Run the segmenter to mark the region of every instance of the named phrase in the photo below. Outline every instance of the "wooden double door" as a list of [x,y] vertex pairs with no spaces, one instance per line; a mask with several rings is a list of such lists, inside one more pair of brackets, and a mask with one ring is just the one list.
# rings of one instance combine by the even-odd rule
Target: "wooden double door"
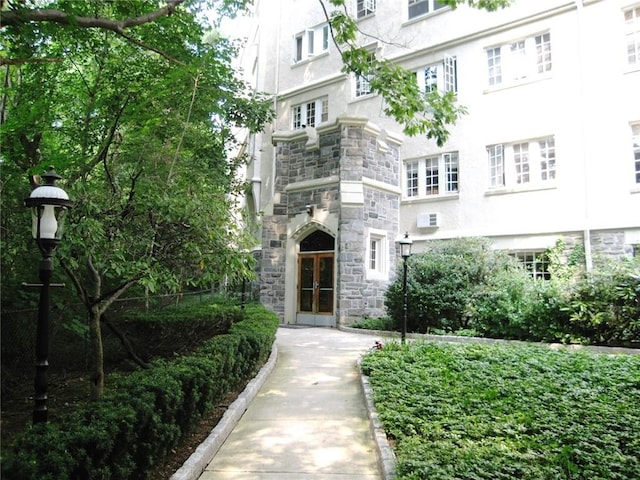
[[335,288],[334,261],[334,252],[317,252],[315,253],[300,253],[298,260],[298,302],[297,323],[306,325],[335,326],[334,301]]

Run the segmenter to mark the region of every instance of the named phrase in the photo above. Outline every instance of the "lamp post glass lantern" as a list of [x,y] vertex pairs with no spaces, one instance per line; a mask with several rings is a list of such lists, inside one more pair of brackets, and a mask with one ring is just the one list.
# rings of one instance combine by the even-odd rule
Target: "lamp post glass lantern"
[[404,344],[406,340],[408,309],[407,286],[407,261],[411,254],[412,241],[409,237],[408,231],[398,242],[400,246],[400,252],[403,259],[403,319],[401,335],[401,343]]
[[43,423],[47,421],[48,414],[47,405],[47,380],[50,314],[49,309],[51,280],[53,269],[52,254],[59,242],[62,234],[62,213],[73,206],[66,192],[54,183],[61,178],[51,166],[49,171],[41,175],[42,183],[33,189],[29,197],[24,202],[25,206],[32,208],[32,234],[43,256],[39,264],[40,293],[36,334],[35,362],[36,370],[34,385],[35,389],[34,402],[33,423]]

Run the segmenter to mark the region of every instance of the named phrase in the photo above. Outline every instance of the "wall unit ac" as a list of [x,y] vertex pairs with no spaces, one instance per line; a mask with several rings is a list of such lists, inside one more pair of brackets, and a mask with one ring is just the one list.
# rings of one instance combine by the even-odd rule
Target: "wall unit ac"
[[418,214],[417,219],[417,228],[436,228],[440,226],[440,217],[438,213],[432,213],[428,213]]

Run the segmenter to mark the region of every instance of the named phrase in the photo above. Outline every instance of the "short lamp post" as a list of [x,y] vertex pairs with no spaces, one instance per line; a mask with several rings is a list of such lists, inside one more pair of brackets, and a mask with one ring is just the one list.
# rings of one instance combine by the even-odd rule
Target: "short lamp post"
[[408,231],[398,242],[400,246],[400,253],[403,260],[403,319],[401,337],[401,344],[405,344],[407,329],[408,306],[407,287],[407,261],[411,253],[412,240],[409,237]]
[[33,215],[32,224],[33,236],[42,254],[42,258],[39,264],[40,293],[36,334],[35,365],[36,369],[34,385],[35,389],[33,419],[34,424],[47,422],[47,373],[48,365],[50,313],[49,309],[51,280],[53,269],[52,255],[60,240],[62,232],[62,223],[61,212],[73,206],[66,192],[54,183],[61,178],[51,166],[49,171],[41,175],[42,183],[33,189],[29,197],[24,202],[25,206],[32,208]]

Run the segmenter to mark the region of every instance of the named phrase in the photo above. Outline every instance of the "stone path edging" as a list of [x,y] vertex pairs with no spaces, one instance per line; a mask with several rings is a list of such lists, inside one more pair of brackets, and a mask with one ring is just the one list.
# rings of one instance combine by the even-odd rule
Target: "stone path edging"
[[376,447],[376,453],[379,465],[382,471],[384,480],[391,480],[395,479],[396,457],[387,439],[386,433],[382,426],[373,402],[373,394],[368,377],[362,373],[361,366],[362,357],[360,357],[357,364],[360,378],[360,382],[363,392],[369,421],[369,425]]
[[259,372],[247,385],[243,391],[229,407],[205,441],[197,447],[195,451],[187,460],[180,469],[171,476],[169,480],[197,480],[213,458],[247,409],[275,367],[277,360],[277,347],[274,340],[270,356]]
[[[536,345],[545,346],[551,349],[563,349],[579,351],[584,350],[596,353],[607,354],[623,354],[640,355],[640,348],[612,347],[593,345],[566,344],[558,343],[531,342],[516,340],[499,339],[480,337],[468,337],[449,335],[439,335],[427,334],[407,333],[406,339],[419,339],[431,341],[437,341],[453,343],[473,343],[496,344],[507,344]],[[338,329],[348,333],[355,333],[373,335],[378,335],[389,338],[400,339],[400,333],[394,331],[374,330],[369,330],[343,326],[339,326]]]

